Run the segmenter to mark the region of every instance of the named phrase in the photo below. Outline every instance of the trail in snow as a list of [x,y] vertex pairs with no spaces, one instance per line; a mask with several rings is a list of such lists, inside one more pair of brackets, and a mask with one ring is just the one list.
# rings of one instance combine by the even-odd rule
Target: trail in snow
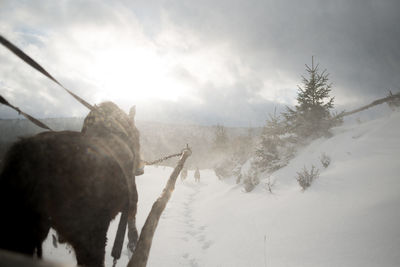
[[[209,237],[206,225],[201,225],[194,215],[195,208],[194,206],[199,200],[199,194],[207,185],[201,182],[199,184],[188,179],[183,182],[178,181],[177,185],[169,204],[163,214],[160,223],[158,227],[151,254],[157,256],[149,261],[149,266],[181,266],[187,266],[194,267],[203,266],[202,259],[206,250],[211,246],[213,242]],[[173,245],[173,247],[165,248],[165,241]],[[159,259],[163,259],[161,262]]]
[[184,233],[183,240],[187,242],[191,249],[183,254],[183,258],[187,259],[189,264],[187,266],[197,267],[202,260],[197,258],[190,253],[193,249],[198,250],[196,254],[200,254],[200,250],[207,250],[211,246],[213,242],[207,238],[206,225],[201,225],[195,220],[193,215],[194,209],[194,203],[200,200],[198,198],[200,191],[202,187],[206,186],[205,184],[200,183],[192,185],[193,191],[187,196],[183,206],[183,215],[185,224],[187,229]]
[[[204,235],[199,237],[200,231],[199,233],[196,229],[196,225],[192,215],[192,208],[195,197],[198,193],[198,188],[194,188],[193,193],[189,194],[185,201],[183,205],[183,213],[184,221],[187,230],[184,232],[184,236],[181,238],[186,242],[190,242],[193,240],[203,241],[204,239]],[[199,260],[192,256],[189,250],[182,255],[183,258],[188,260],[188,266],[196,267],[199,266],[198,263]]]

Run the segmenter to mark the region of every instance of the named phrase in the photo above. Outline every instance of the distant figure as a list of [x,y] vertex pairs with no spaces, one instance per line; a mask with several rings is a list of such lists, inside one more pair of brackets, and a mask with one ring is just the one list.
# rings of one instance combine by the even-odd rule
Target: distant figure
[[200,174],[199,169],[197,166],[194,174],[195,182],[200,182]]
[[187,177],[187,173],[188,175],[187,168],[186,167],[182,169],[181,172],[180,176],[182,183]]

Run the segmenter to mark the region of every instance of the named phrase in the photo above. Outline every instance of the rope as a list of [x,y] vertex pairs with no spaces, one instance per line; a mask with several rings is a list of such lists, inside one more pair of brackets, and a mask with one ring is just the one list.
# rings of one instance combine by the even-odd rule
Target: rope
[[148,161],[144,161],[145,165],[153,165],[161,162],[174,157],[178,157],[182,155],[184,153],[182,152],[180,153],[178,153],[170,155],[164,157],[150,162]]
[[0,103],[9,107],[13,109],[18,112],[18,114],[22,115],[33,123],[39,127],[40,127],[47,130],[53,131],[52,129],[42,122],[26,113],[20,110],[19,108],[12,105],[3,97],[0,94]]
[[60,86],[61,87],[79,102],[83,105],[90,110],[93,110],[94,108],[93,106],[72,92],[66,88],[49,73],[39,64],[33,59],[17,47],[2,36],[0,34],[0,43],[25,62],[32,67]]

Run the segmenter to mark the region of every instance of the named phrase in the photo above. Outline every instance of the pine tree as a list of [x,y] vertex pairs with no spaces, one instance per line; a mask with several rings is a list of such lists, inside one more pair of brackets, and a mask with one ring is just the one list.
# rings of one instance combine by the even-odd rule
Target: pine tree
[[226,129],[224,126],[218,124],[214,128],[215,137],[214,138],[214,142],[212,150],[213,159],[214,163],[214,170],[217,176],[221,179],[232,176],[232,171],[235,166],[232,160],[232,156],[230,153],[231,151],[229,145],[230,145],[230,141],[227,134]]
[[281,137],[285,132],[280,116],[276,116],[276,110],[272,116],[270,113],[270,117],[267,121],[266,124],[263,128],[261,136],[261,141],[255,152],[257,158],[255,162],[256,167],[260,169],[261,172],[268,170],[269,171],[274,171],[280,168],[280,164],[282,148],[285,144],[285,142]]
[[330,128],[339,122],[335,115],[334,117],[330,111],[334,106],[334,97],[330,97],[332,85],[329,81],[328,77],[329,75],[325,70],[321,72],[319,70],[319,65],[314,65],[314,60],[312,56],[312,63],[311,67],[306,64],[306,70],[309,75],[308,79],[302,75],[302,80],[303,86],[298,86],[299,89],[297,99],[298,105],[296,105],[294,109],[287,107],[287,112],[284,114],[289,132],[296,134],[298,138],[306,139],[307,138],[316,138],[328,134]]
[[215,126],[214,131],[215,135],[214,144],[214,150],[219,153],[223,153],[227,151],[229,139],[224,126],[219,124]]
[[232,160],[238,165],[244,164],[247,160],[251,157],[254,150],[254,143],[253,145],[254,139],[254,129],[252,128],[248,128],[247,133],[246,135],[241,135],[234,138],[230,140],[230,142],[232,153]]

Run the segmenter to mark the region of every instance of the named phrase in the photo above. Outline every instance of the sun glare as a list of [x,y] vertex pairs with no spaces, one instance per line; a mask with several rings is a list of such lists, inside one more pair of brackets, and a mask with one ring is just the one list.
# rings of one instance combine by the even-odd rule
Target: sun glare
[[116,47],[111,49],[103,50],[96,53],[96,61],[92,70],[92,77],[96,77],[96,82],[100,89],[106,95],[113,99],[131,99],[137,101],[147,101],[151,99],[157,99],[175,101],[182,95],[184,89],[182,84],[168,73],[169,67],[167,61],[152,51],[141,48]]

